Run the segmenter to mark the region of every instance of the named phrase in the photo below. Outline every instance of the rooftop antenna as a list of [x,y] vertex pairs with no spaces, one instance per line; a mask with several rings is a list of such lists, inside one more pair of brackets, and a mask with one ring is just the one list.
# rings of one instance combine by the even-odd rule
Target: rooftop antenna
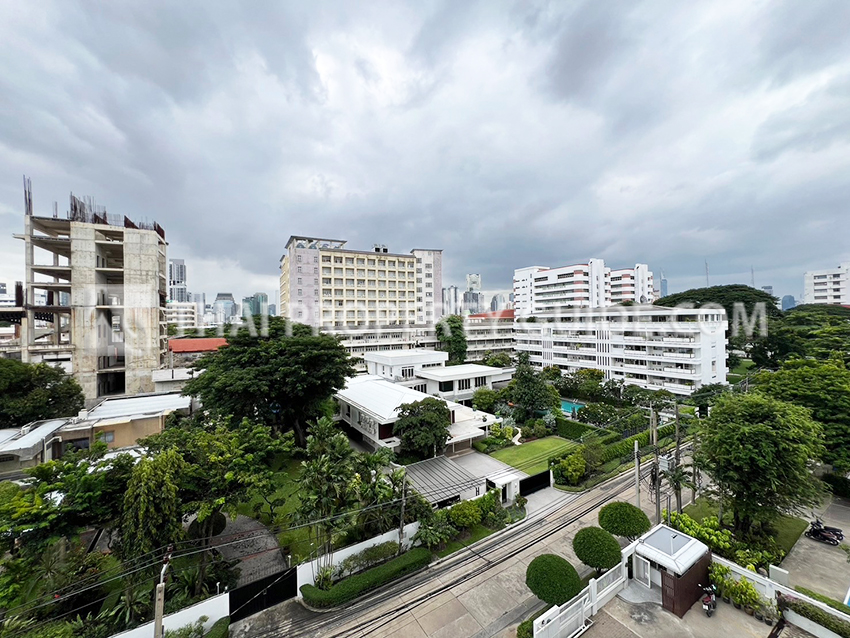
[[710,287],[709,280],[709,265],[707,260],[705,260],[705,269],[706,283],[706,287]]

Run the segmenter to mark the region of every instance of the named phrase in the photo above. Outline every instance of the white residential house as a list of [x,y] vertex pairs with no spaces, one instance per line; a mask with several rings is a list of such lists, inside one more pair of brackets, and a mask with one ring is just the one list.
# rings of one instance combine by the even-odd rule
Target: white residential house
[[[336,418],[349,426],[354,439],[373,449],[386,448],[397,450],[401,440],[393,435],[393,425],[398,418],[398,408],[402,405],[421,401],[433,397],[418,390],[395,383],[376,375],[360,375],[349,379],[345,387],[334,395],[340,409]],[[447,449],[452,452],[470,447],[474,441],[487,436],[490,424],[501,421],[498,417],[451,401],[445,401],[451,413],[450,437],[447,442]]]
[[515,368],[511,367],[502,368],[473,364],[446,366],[449,353],[426,350],[389,350],[365,354],[364,359],[368,374],[380,376],[390,381],[403,384],[425,394],[436,396],[447,400],[470,405],[475,390],[485,387],[493,390],[494,384],[507,383],[512,379]]

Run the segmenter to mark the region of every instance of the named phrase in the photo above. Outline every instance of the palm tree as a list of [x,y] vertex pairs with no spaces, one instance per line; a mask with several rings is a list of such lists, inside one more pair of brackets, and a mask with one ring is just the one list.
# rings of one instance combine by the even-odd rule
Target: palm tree
[[661,473],[673,490],[676,498],[677,513],[682,513],[682,490],[687,487],[693,488],[692,474],[687,471],[688,465],[682,464],[674,467]]

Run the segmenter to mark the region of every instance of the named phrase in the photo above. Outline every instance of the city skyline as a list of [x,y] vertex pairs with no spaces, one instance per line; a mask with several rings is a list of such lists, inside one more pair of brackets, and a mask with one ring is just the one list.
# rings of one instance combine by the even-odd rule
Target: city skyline
[[757,288],[771,284],[778,295],[802,296],[802,273],[850,260],[841,232],[848,196],[847,112],[850,46],[840,27],[850,19],[850,5],[745,6],[729,1],[700,6],[633,5],[622,11],[599,2],[553,6],[486,4],[427,6],[412,4],[362,10],[341,3],[325,9],[209,7],[199,22],[195,7],[149,3],[130,16],[71,3],[10,5],[3,10],[0,79],[8,104],[0,130],[0,279],[23,280],[22,252],[10,235],[21,230],[21,174],[32,177],[36,214],[50,214],[55,200],[64,211],[70,190],[92,196],[115,214],[158,220],[169,233],[169,252],[192,264],[195,291],[232,290],[237,297],[276,287],[278,261],[289,233],[347,237],[354,246],[438,246],[445,251],[444,282],[461,286],[466,273],[480,273],[489,288],[508,290],[513,269],[535,263],[570,263],[588,254],[625,263],[645,262],[666,273],[671,292],[702,286],[708,260],[711,284],[750,283],[753,266]]

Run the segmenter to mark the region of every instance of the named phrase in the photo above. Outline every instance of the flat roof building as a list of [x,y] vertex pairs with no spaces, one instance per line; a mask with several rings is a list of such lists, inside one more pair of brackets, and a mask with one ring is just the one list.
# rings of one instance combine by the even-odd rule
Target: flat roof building
[[850,262],[843,262],[836,267],[837,268],[805,272],[804,277],[804,285],[803,304],[817,304],[850,305]]

